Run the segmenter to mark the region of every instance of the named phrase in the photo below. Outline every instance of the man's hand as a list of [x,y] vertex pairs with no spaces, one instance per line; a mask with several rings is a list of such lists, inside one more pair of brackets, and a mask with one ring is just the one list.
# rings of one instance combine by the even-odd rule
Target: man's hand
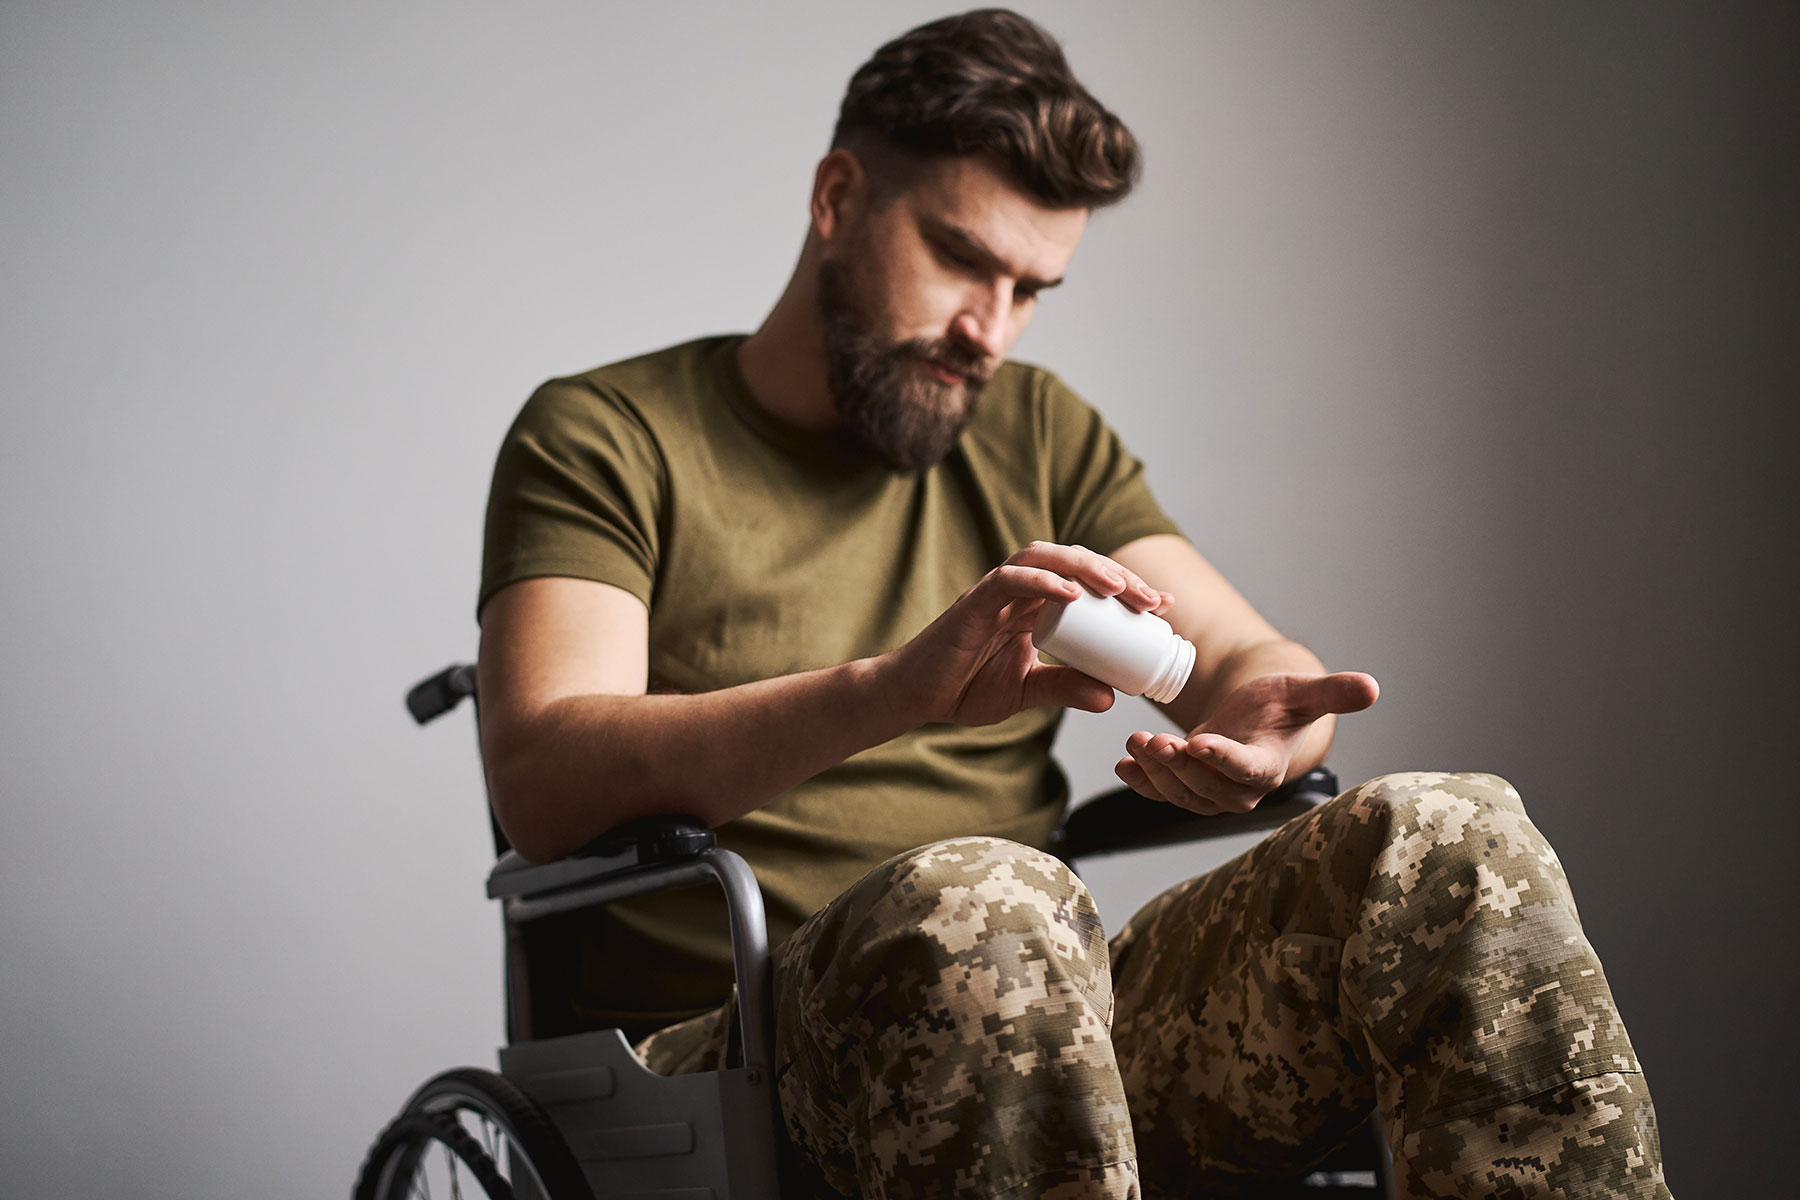
[[1349,672],[1325,675],[1270,674],[1253,678],[1232,691],[1212,714],[1185,737],[1137,731],[1126,742],[1127,753],[1114,768],[1118,777],[1140,794],[1206,815],[1250,811],[1263,796],[1286,781],[1290,765],[1313,723],[1326,715],[1361,711],[1374,703],[1380,691],[1374,678],[1364,673]]
[[1171,599],[1110,559],[1081,547],[1034,542],[985,575],[927,628],[890,656],[899,695],[917,721],[981,725],[999,722],[1027,708],[1056,705],[1096,712],[1108,710],[1115,697],[1112,688],[1073,668],[1041,663],[1030,634],[1045,601],[1069,601],[1079,597],[1081,585],[1102,596],[1115,596],[1133,611],[1163,612]]

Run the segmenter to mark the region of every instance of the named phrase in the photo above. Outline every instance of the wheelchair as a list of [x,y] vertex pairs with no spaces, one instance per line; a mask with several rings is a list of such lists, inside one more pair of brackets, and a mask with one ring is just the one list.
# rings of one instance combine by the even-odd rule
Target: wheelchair
[[[467,1067],[440,1072],[417,1089],[370,1147],[354,1188],[352,1200],[403,1200],[484,1195],[496,1200],[771,1200],[780,1196],[770,959],[761,895],[749,865],[692,818],[656,818],[623,825],[564,860],[535,866],[519,856],[492,825],[499,857],[487,880],[487,895],[502,905],[508,1043],[499,1050],[499,1072]],[[711,882],[725,893],[737,988],[741,1062],[710,1072],[662,1077],[646,1069],[619,1028],[540,1036],[534,1029],[534,987],[546,973],[530,952],[530,930],[539,921],[636,895]],[[1055,833],[1051,849],[1071,865],[1100,856],[1274,827],[1336,795],[1338,781],[1329,771],[1316,770],[1285,785],[1248,813],[1201,817],[1118,788],[1074,809]],[[1373,1118],[1358,1137],[1300,1178],[1271,1184],[1269,1198],[1383,1197],[1391,1194],[1388,1156]],[[407,695],[408,709],[421,726],[475,696],[475,667],[458,663],[419,683]]]

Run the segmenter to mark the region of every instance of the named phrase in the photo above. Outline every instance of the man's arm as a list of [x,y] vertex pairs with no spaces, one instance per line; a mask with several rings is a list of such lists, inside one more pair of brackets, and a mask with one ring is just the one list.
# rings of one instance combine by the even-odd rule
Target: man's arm
[[1161,707],[1187,736],[1141,731],[1127,739],[1127,753],[1115,767],[1121,779],[1141,793],[1202,812],[1246,811],[1274,786],[1321,763],[1330,745],[1337,714],[1358,711],[1374,703],[1379,689],[1372,677],[1359,673],[1326,674],[1320,661],[1309,649],[1280,635],[1183,537],[1159,534],[1134,541],[1114,552],[1113,559],[1173,596],[1163,617],[1197,648],[1189,684],[1175,700]]
[[1163,597],[1111,561],[1084,549],[1038,543],[991,571],[912,641],[881,656],[695,695],[647,695],[648,615],[636,597],[609,585],[562,577],[514,582],[494,595],[483,610],[479,673],[483,754],[496,818],[522,855],[539,862],[561,857],[623,821],[654,814],[687,813],[714,826],[753,810],[796,784],[858,752],[927,722],[994,723],[1028,707],[1053,704],[1099,711],[1111,705],[1111,690],[1073,669],[1038,662],[1029,631],[1045,599],[1071,600],[1083,585],[1142,610],[1156,607]]

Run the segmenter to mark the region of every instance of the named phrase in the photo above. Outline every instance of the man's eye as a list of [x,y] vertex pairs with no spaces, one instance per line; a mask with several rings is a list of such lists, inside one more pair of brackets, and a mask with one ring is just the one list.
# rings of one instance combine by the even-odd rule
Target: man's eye
[[978,264],[972,259],[954,250],[944,247],[939,247],[939,256],[948,264],[960,270],[971,271],[977,268]]

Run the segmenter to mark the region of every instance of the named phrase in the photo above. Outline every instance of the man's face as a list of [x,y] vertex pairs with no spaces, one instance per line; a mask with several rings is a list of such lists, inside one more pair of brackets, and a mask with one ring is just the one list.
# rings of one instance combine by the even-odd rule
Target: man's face
[[817,300],[824,327],[829,387],[848,432],[900,471],[922,472],[944,457],[969,419],[983,387],[1027,325],[1040,292],[1059,283],[1085,227],[1087,211],[1047,209],[1025,195],[981,158],[940,158],[922,164],[912,181],[873,210],[863,206],[832,241],[820,266]]

